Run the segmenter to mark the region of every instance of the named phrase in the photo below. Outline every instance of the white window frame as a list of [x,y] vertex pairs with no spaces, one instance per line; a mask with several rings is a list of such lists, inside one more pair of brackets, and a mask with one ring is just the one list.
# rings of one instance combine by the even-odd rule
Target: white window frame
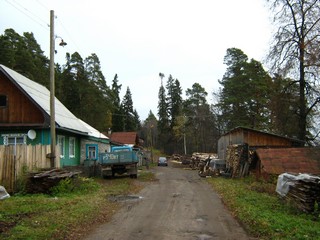
[[58,142],[60,153],[60,158],[64,158],[65,152],[65,136],[59,135],[58,136]]
[[75,144],[76,142],[75,137],[70,137],[69,140],[69,157],[71,158],[75,158]]
[[[2,135],[3,139],[3,144],[6,145],[23,145],[27,143],[27,135],[25,134],[4,134]],[[17,141],[18,138],[21,141]],[[13,139],[13,143],[12,141]]]
[[97,152],[98,146],[95,144],[88,144],[87,147],[87,159],[93,160],[97,160]]

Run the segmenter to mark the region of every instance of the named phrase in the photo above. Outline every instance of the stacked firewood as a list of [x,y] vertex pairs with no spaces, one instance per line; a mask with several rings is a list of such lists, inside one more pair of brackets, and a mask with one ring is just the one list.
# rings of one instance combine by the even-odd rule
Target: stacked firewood
[[212,153],[200,153],[196,152],[192,154],[191,159],[190,167],[193,169],[199,169],[199,165],[201,162],[205,162],[207,159],[211,158],[215,158],[216,156],[216,154]]
[[181,155],[177,154],[173,154],[171,157],[171,159],[177,161],[181,161],[182,157]]
[[25,189],[27,193],[50,193],[50,189],[55,186],[58,185],[61,180],[68,178],[73,178],[78,176],[82,172],[80,171],[72,171],[60,169],[50,169],[52,170],[48,170],[39,172],[30,173],[27,179],[26,188],[27,189]]
[[296,180],[293,185],[290,186],[287,195],[286,194],[287,199],[292,200],[296,205],[299,209],[305,212],[310,213],[314,212],[315,208],[315,204],[317,203],[319,209],[320,201],[320,178],[318,177],[311,177],[309,178]]
[[247,176],[249,172],[249,167],[251,162],[251,158],[249,156],[248,144],[234,144],[234,145],[230,145],[227,147],[226,160],[226,166],[227,170],[232,178],[241,177]]

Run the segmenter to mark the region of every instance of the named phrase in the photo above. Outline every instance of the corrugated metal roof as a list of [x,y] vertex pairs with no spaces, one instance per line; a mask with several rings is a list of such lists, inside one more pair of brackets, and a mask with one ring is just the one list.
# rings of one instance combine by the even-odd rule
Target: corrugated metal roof
[[[4,71],[4,72],[8,74],[15,83],[18,84],[25,93],[27,95],[32,99],[50,116],[50,91],[44,86],[29,79],[9,68],[5,66],[0,64],[0,66]],[[58,128],[60,128],[71,131],[75,131],[81,134],[98,137],[98,131],[86,123],[79,119],[73,114],[55,97],[55,120]],[[107,137],[103,134],[103,138]]]
[[271,174],[281,174],[286,172],[293,173],[301,173],[320,174],[320,148],[271,148],[269,149],[257,149],[256,151],[257,155],[261,162],[261,171]]
[[110,139],[107,136],[100,132],[96,129],[91,126],[83,121],[79,119],[82,123],[83,124],[84,124],[89,131],[88,133],[89,135],[90,136],[101,139]]
[[287,136],[283,136],[276,134],[259,130],[246,127],[242,127],[240,126],[235,128],[234,128],[222,135],[222,136],[226,136],[238,131],[244,130],[252,132],[254,132],[262,134],[267,135],[278,138],[290,140],[291,142],[295,142],[301,144],[305,142],[303,141],[298,139],[286,137]]
[[115,141],[116,142],[128,145],[133,145],[137,144],[138,136],[136,132],[113,132],[110,137],[111,141]]

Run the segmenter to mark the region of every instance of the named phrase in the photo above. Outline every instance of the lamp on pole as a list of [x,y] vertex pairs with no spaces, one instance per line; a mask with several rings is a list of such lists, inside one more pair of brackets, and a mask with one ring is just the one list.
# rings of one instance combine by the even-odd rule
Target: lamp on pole
[[[54,33],[54,12],[52,9],[50,12],[50,61],[49,65],[50,73],[50,125],[51,145],[50,162],[50,166],[52,169],[55,165],[56,151],[56,138],[55,117],[55,70],[54,63],[55,45],[55,41],[56,37]],[[68,44],[62,40],[61,43],[58,45],[63,46],[67,45]]]

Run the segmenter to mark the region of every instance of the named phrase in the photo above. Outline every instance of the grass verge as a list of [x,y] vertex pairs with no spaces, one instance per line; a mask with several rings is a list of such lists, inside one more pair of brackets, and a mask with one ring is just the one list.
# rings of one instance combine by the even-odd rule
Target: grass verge
[[52,191],[52,195],[39,194],[29,195],[15,195],[5,200],[0,202],[0,239],[9,240],[27,239],[30,240],[54,239],[58,240],[79,239],[89,231],[96,224],[108,221],[119,208],[121,204],[107,200],[109,195],[118,195],[133,194],[139,192],[142,188],[144,182],[153,181],[155,177],[149,172],[142,171],[137,179],[126,178],[104,179],[99,179],[79,178],[74,182],[64,181]]
[[243,179],[208,178],[208,181],[220,195],[223,201],[232,213],[243,225],[249,233],[251,235],[259,239],[285,239],[291,240],[298,239],[320,239],[320,227],[319,216],[301,213],[295,208],[281,200],[275,193],[275,185],[262,182],[257,182],[249,178]]

